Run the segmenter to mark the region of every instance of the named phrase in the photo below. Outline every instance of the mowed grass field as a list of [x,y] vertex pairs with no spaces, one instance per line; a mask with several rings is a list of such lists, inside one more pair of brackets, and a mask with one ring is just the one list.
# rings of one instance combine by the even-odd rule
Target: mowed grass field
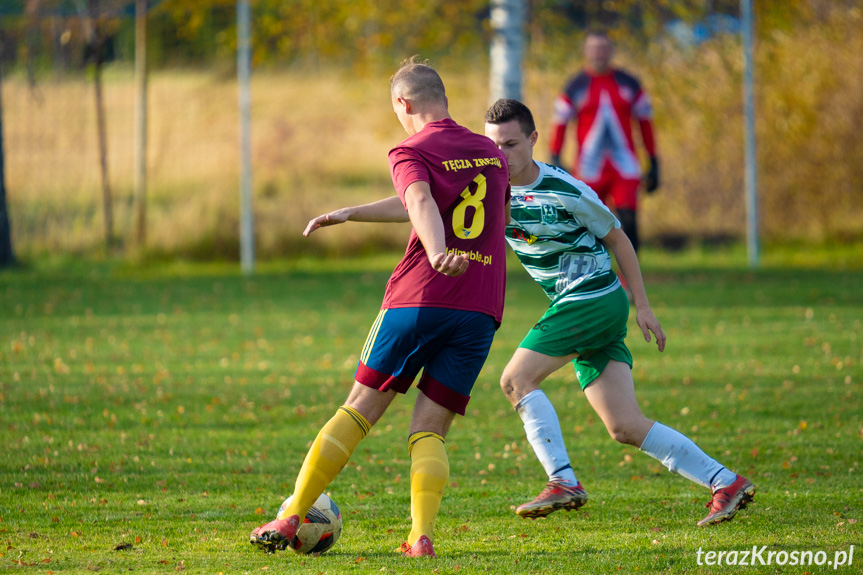
[[[332,551],[320,557],[261,553],[248,544],[248,531],[270,519],[288,494],[310,441],[346,396],[366,333],[377,313],[386,280],[399,254],[357,260],[268,263],[247,279],[234,264],[182,265],[137,269],[128,264],[45,264],[0,273],[0,567],[15,573],[635,573],[859,573],[863,560],[863,401],[863,265],[837,265],[833,254],[790,254],[750,272],[740,251],[676,255],[644,252],[643,265],[653,306],[669,337],[664,354],[642,340],[631,314],[629,344],[634,355],[637,392],[646,414],[685,433],[727,466],[751,478],[758,488],[756,502],[730,523],[697,529],[710,494],[636,450],[613,442],[578,390],[572,369],[562,369],[543,386],[557,407],[576,472],[592,498],[584,509],[529,522],[516,517],[512,509],[540,491],[546,478],[524,437],[521,423],[500,392],[497,380],[511,353],[548,303],[519,267],[511,266],[505,318],[465,416],[456,420],[447,441],[452,472],[436,528],[437,560],[407,560],[393,552],[409,533],[409,462],[406,441],[414,390],[396,401],[328,491],[342,509],[345,531]],[[787,561],[751,567],[706,564],[706,552],[752,550],[754,545]],[[822,563],[846,555],[854,545],[853,565],[790,565],[791,552],[823,552]],[[860,262],[852,248],[843,261]]]

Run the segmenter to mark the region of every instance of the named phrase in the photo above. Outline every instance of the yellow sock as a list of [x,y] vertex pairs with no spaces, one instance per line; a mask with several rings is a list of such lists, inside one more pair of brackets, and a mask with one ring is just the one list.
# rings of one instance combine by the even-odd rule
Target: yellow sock
[[301,523],[318,497],[346,464],[354,450],[370,429],[370,424],[360,413],[348,406],[342,406],[320,431],[306,457],[297,478],[292,501],[278,518],[282,519],[294,515],[299,515]]
[[449,474],[449,465],[443,436],[430,432],[416,432],[409,437],[409,454],[412,460],[411,473],[411,507],[412,529],[407,541],[412,546],[423,534],[433,540],[434,521],[438,513]]

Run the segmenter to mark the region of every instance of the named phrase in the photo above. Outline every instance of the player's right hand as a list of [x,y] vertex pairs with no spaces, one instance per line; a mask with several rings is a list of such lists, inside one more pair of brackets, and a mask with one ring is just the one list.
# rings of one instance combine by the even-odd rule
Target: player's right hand
[[331,226],[343,223],[348,220],[348,214],[344,209],[340,209],[316,217],[309,221],[303,233],[303,236],[307,237],[314,231],[321,227]]
[[457,255],[450,253],[439,252],[430,256],[430,262],[433,268],[440,273],[450,277],[456,277],[462,275],[467,269],[469,261],[464,255]]

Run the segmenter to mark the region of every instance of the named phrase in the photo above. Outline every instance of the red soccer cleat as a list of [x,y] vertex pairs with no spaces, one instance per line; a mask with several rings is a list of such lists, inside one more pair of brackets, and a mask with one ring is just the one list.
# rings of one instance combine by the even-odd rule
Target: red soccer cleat
[[294,515],[284,519],[277,519],[253,530],[250,535],[250,543],[272,554],[276,550],[283,550],[292,545],[299,527],[299,516]]
[[707,505],[710,510],[707,516],[696,524],[702,526],[720,523],[732,519],[738,510],[745,508],[748,503],[752,502],[756,489],[754,485],[747,479],[737,474],[735,481],[727,487],[714,491],[711,500]]
[[516,514],[525,518],[533,518],[544,517],[559,509],[575,510],[587,503],[588,497],[580,482],[574,487],[570,487],[559,482],[549,481],[545,488],[533,501],[523,504],[516,509]]
[[423,535],[411,546],[406,542],[401,545],[401,551],[404,557],[431,557],[435,558],[437,557],[431,541],[427,536]]

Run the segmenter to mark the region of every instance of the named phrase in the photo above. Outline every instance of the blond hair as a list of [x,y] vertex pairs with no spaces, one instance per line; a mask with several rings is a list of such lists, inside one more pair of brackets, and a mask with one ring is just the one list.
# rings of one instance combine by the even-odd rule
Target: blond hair
[[424,61],[420,61],[417,55],[403,61],[399,68],[391,78],[391,94],[396,97],[400,97],[411,100],[421,105],[442,103],[446,102],[445,88],[442,80],[436,71]]

